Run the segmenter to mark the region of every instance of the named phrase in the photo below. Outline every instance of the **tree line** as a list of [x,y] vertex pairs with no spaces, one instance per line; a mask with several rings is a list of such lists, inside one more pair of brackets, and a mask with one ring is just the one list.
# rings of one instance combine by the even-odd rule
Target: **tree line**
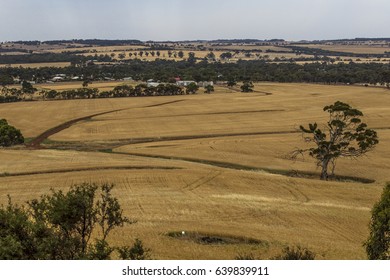
[[[139,84],[135,86],[127,85],[122,85],[116,86],[113,90],[105,91],[100,91],[96,88],[90,88],[86,86],[80,88],[60,91],[52,90],[43,90],[38,93],[41,97],[33,97],[32,94],[37,91],[32,85],[26,82],[24,85],[31,85],[29,86],[24,86],[20,89],[3,87],[2,93],[5,95],[0,97],[0,103],[16,102],[21,101],[30,101],[38,99],[50,100],[55,99],[63,100],[76,99],[108,98],[133,97],[156,96],[170,96],[175,95],[196,94],[199,88],[194,82],[185,87],[181,87],[174,84],[159,84],[158,86],[148,87],[147,84]],[[213,86],[208,86],[204,89],[206,93],[210,93],[214,90]]]
[[143,81],[150,79],[163,82],[170,82],[175,77],[179,77],[183,80],[208,81],[225,81],[229,80],[242,81],[250,80],[256,82],[260,81],[281,82],[300,82],[334,84],[378,84],[386,85],[390,84],[390,64],[372,63],[339,63],[335,64],[327,63],[308,63],[301,65],[294,63],[269,63],[265,60],[239,61],[235,63],[210,63],[203,61],[196,63],[194,59],[190,61],[170,61],[166,60],[144,61],[134,59],[125,64],[111,65],[93,65],[80,67],[76,62],[71,66],[63,68],[55,67],[43,67],[38,69],[9,67],[0,68],[0,85],[8,84],[13,77],[17,77],[22,80],[41,82],[49,80],[59,73],[63,73],[70,77],[75,76],[81,76],[88,77],[92,80],[103,80],[108,78],[121,79],[131,76],[134,80]]

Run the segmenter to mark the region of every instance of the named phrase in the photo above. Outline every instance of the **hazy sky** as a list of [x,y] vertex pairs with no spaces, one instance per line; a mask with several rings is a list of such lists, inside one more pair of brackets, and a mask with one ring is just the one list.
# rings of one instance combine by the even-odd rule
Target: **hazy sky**
[[93,38],[106,39],[174,40],[251,38],[256,39],[265,39],[280,38],[289,40],[314,39],[331,39],[365,37],[390,37],[390,0],[384,0],[194,0],[0,0],[0,41],[25,40],[81,39]]

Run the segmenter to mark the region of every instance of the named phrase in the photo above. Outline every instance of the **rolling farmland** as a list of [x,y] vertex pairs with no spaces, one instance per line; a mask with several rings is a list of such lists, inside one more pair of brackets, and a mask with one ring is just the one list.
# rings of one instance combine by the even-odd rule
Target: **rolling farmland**
[[[139,221],[113,233],[111,242],[115,245],[125,245],[140,237],[156,259],[233,259],[238,253],[250,252],[259,258],[269,258],[280,252],[285,245],[302,245],[314,251],[319,259],[362,259],[366,257],[362,244],[367,236],[371,208],[378,199],[385,182],[389,180],[390,136],[389,90],[382,88],[296,84],[256,83],[254,93],[241,93],[216,85],[216,93],[178,96],[26,102],[0,104],[0,116],[19,129],[31,141],[39,135],[44,135],[36,146],[0,149],[0,202],[5,204],[9,193],[15,202],[21,203],[48,192],[51,187],[66,189],[73,183],[86,182],[115,182],[114,194],[118,197],[126,215]],[[335,174],[350,178],[342,181],[321,181],[309,174],[318,172],[312,159],[306,156],[294,162],[288,159],[289,151],[305,145],[297,128],[310,122],[324,122],[328,116],[321,108],[338,100],[343,101],[363,111],[367,125],[378,131],[380,143],[374,151],[357,161],[339,160]],[[200,242],[190,236],[206,236],[217,242]],[[175,234],[183,231],[187,232],[187,237]],[[363,183],[361,179],[369,179],[371,183]]]

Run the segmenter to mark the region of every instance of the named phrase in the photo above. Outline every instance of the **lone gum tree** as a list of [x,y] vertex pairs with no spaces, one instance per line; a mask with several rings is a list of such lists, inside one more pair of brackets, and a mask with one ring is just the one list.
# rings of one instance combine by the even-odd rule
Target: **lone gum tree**
[[349,158],[357,158],[372,150],[379,141],[377,135],[376,131],[367,128],[366,124],[362,122],[361,118],[363,113],[347,104],[339,101],[331,105],[325,106],[323,110],[329,112],[329,120],[323,130],[318,127],[317,123],[309,124],[308,129],[300,125],[300,131],[302,131],[305,142],[314,144],[314,146],[306,149],[298,149],[292,152],[292,158],[294,159],[301,154],[307,153],[317,161],[317,166],[321,168],[320,180],[328,180],[330,171],[333,177],[335,166],[337,159],[342,157]]

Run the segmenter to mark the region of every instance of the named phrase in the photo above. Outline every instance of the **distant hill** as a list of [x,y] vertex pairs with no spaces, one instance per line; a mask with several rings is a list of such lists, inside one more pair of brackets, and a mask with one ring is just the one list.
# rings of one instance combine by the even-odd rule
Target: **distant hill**
[[[252,44],[267,43],[271,44],[280,43],[287,43],[285,39],[267,39],[263,40],[259,39],[227,39],[205,40],[194,40],[172,41],[154,41],[152,40],[144,41],[133,39],[126,40],[98,39],[74,39],[70,40],[58,40],[42,41],[15,41],[10,43],[14,43],[28,45],[38,45],[43,43],[51,45],[66,44],[78,44],[87,45],[102,46],[125,45],[143,45],[147,43],[200,43],[223,44]],[[289,41],[288,43],[299,44],[313,44],[336,43],[344,43],[375,42],[385,42],[390,43],[390,38],[356,38],[352,39],[341,39],[319,40],[311,40]]]

